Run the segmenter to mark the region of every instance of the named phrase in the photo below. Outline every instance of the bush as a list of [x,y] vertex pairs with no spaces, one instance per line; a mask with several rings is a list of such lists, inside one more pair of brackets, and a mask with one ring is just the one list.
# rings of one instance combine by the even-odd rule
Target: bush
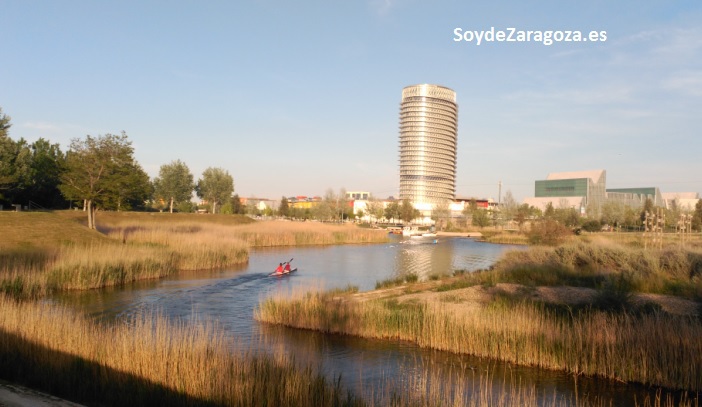
[[597,220],[590,220],[582,224],[582,229],[588,232],[597,232],[601,230],[602,226],[601,222]]
[[571,233],[571,231],[563,225],[556,221],[551,219],[546,219],[533,225],[527,236],[530,244],[555,246],[564,242]]

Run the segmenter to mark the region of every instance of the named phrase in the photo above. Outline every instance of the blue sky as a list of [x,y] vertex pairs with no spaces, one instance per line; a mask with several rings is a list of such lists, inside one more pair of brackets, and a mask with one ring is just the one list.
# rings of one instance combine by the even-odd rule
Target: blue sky
[[[702,191],[702,3],[695,1],[561,1],[533,2],[403,1],[399,0],[339,1],[3,1],[0,28],[0,106],[12,119],[11,137],[33,141],[42,136],[66,148],[72,138],[125,131],[133,142],[138,161],[151,176],[156,176],[160,166],[178,158],[186,162],[197,179],[208,166],[222,167],[232,174],[239,195],[275,198],[294,195],[322,195],[328,189],[367,190],[380,197],[398,196],[398,115],[402,87],[431,82],[455,89],[459,106],[457,195],[497,198],[499,181],[519,199],[533,195],[534,182],[552,172],[607,169],[607,187],[659,186],[663,192]],[[569,43],[503,42],[482,43],[454,41],[454,28],[469,30],[505,29],[607,31],[606,42]]]

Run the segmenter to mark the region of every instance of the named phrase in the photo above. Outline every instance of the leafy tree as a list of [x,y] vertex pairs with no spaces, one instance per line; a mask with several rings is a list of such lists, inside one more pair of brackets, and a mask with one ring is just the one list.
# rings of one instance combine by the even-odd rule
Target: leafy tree
[[554,210],[554,219],[566,226],[572,227],[580,225],[580,217],[577,210],[573,208],[559,208]]
[[680,207],[679,202],[680,201],[676,198],[670,201],[670,207],[666,211],[666,222],[668,226],[675,228],[680,220],[680,215],[682,214],[682,210]]
[[489,225],[491,220],[490,215],[487,210],[481,209],[477,209],[472,212],[471,217],[472,225],[477,226],[481,228],[485,227]]
[[375,198],[371,197],[368,201],[366,207],[366,211],[372,221],[374,218],[376,222],[383,217],[385,213],[385,209],[383,203]]
[[701,199],[696,203],[692,221],[692,227],[696,229],[694,230],[702,231],[702,199]]
[[523,227],[527,220],[542,216],[541,215],[541,211],[537,208],[529,205],[525,203],[519,206],[515,216],[515,220],[518,224],[521,231]]
[[169,202],[169,211],[173,214],[174,205],[184,201],[190,201],[193,190],[195,186],[192,174],[186,164],[179,160],[163,165],[160,167],[159,176],[154,181],[154,194],[157,199],[163,199]]
[[411,202],[407,199],[403,199],[401,204],[399,207],[399,218],[406,223],[410,223],[414,219],[420,216],[420,212],[416,209],[414,207]]
[[65,207],[67,203],[59,190],[60,178],[65,166],[65,155],[61,150],[59,144],[52,144],[47,140],[40,138],[31,145],[32,154],[30,167],[31,171],[31,184],[28,189],[29,191],[29,199],[44,207],[49,208]]
[[333,203],[326,199],[324,199],[313,207],[313,217],[319,220],[325,221],[331,219],[334,215],[335,209],[334,211]]
[[288,217],[290,214],[290,210],[289,203],[287,198],[283,196],[280,203],[278,210],[279,215],[284,217]]
[[215,168],[211,167],[204,170],[202,177],[198,182],[196,189],[198,196],[212,205],[212,213],[216,213],[217,204],[224,202],[230,199],[234,190],[234,185],[232,176],[225,170],[221,168]]
[[617,226],[621,225],[625,222],[626,208],[623,203],[615,201],[607,201],[602,205],[601,218],[602,223]]
[[556,215],[555,210],[551,202],[548,202],[545,209],[543,218],[544,217],[546,219],[554,219]]
[[11,117],[6,115],[2,112],[2,108],[0,106],[0,139],[7,138],[9,138],[9,129],[11,126]]
[[143,208],[146,202],[153,194],[154,189],[149,177],[140,165],[136,161],[130,162],[127,161],[118,168],[116,176],[111,194],[107,195],[102,205],[102,209],[114,210],[118,211],[125,210],[130,210],[139,208]]
[[639,217],[641,222],[644,222],[646,218],[646,213],[653,214],[654,210],[654,208],[653,201],[649,198],[647,198],[641,211]]
[[11,185],[15,180],[13,163],[17,155],[15,143],[9,138],[9,129],[11,126],[10,122],[11,118],[9,116],[2,114],[2,108],[0,108],[0,193]]
[[392,201],[392,202],[388,204],[386,208],[384,210],[384,215],[386,219],[394,221],[400,217],[400,209],[399,205],[397,201]]
[[113,206],[132,198],[129,194],[135,191],[128,191],[146,174],[133,176],[133,172],[142,170],[133,157],[133,149],[125,132],[120,135],[107,134],[103,136],[93,137],[89,135],[84,139],[73,139],[66,155],[65,171],[60,175],[61,183],[59,188],[64,196],[70,200],[84,200],[86,209],[88,213],[88,228],[95,229],[95,213],[98,207]]
[[56,207],[65,205],[65,201],[58,190],[59,176],[63,168],[64,155],[57,144],[51,144],[42,138],[29,145],[23,138],[16,142],[9,137],[8,133],[10,116],[3,116],[0,108],[0,193],[0,200],[10,203],[26,203],[30,201],[42,207]]

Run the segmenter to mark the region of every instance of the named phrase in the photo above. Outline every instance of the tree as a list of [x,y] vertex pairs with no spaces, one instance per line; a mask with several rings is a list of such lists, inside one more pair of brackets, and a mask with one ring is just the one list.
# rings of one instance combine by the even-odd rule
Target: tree
[[641,211],[639,216],[640,220],[643,224],[646,218],[646,213],[653,214],[654,212],[654,208],[653,201],[649,198],[647,198]]
[[399,218],[403,220],[404,223],[410,223],[414,219],[420,216],[420,212],[416,209],[414,207],[411,202],[407,199],[403,199],[401,204],[399,207]]
[[555,210],[551,202],[548,202],[545,209],[543,217],[546,219],[554,219],[556,215]]
[[[9,129],[11,126],[10,122],[11,118],[8,116],[3,114],[0,107],[0,191],[7,189],[15,181],[13,163],[16,157],[16,146],[9,136]],[[0,199],[4,196],[0,195]]]
[[143,208],[146,202],[153,194],[154,189],[149,177],[143,169],[136,161],[131,162],[126,162],[118,168],[111,193],[107,195],[101,206],[104,209],[120,211],[123,210],[130,210],[138,208]]
[[288,217],[290,214],[290,210],[289,203],[287,198],[283,196],[280,203],[278,210],[279,215],[284,217]]
[[432,211],[431,218],[440,228],[440,230],[443,230],[443,226],[447,223],[451,213],[450,210],[448,201],[435,205]]
[[41,138],[30,145],[32,154],[30,167],[31,175],[31,184],[28,189],[28,199],[44,207],[49,208],[65,207],[67,203],[59,190],[60,178],[65,166],[65,155],[61,150],[59,144],[52,144],[46,140]]
[[179,160],[160,166],[159,176],[154,180],[155,198],[159,199],[163,199],[169,202],[169,212],[173,213],[174,204],[190,200],[195,186],[192,174],[186,164]]
[[232,176],[225,170],[221,168],[215,168],[211,167],[204,170],[202,177],[198,182],[196,189],[198,196],[212,205],[212,213],[216,213],[216,207],[218,203],[224,202],[230,199],[234,190],[234,184]]
[[133,186],[134,181],[142,178],[141,173],[133,179],[129,179],[134,171],[143,171],[133,157],[133,149],[126,133],[122,131],[121,135],[107,134],[103,136],[93,137],[89,135],[84,139],[73,139],[66,155],[65,171],[60,175],[61,183],[59,188],[64,196],[69,200],[84,200],[86,209],[88,213],[88,228],[95,229],[95,213],[98,207],[119,203],[132,197],[124,195],[133,192],[124,190],[127,185]]
[[692,225],[696,230],[701,231],[702,231],[702,199],[699,199],[696,204],[692,220]]
[[626,209],[624,204],[620,202],[608,200],[602,205],[601,218],[601,223],[613,226],[620,226],[625,222]]
[[0,139],[7,138],[9,138],[9,129],[11,126],[11,117],[6,115],[2,112],[2,108],[0,106]]
[[392,201],[394,202],[389,203],[385,209],[384,210],[384,215],[387,220],[393,220],[398,219],[400,215],[400,211],[398,202],[396,201]]
[[515,217],[519,206],[512,194],[510,190],[507,190],[503,201],[500,206],[500,211],[503,219],[507,222],[512,221]]
[[491,219],[489,214],[487,210],[481,209],[477,209],[472,212],[472,224],[481,228],[485,227],[489,225]]
[[385,209],[383,203],[375,198],[371,197],[368,201],[366,207],[366,211],[370,218],[370,220],[374,218],[376,222],[383,217],[385,213]]

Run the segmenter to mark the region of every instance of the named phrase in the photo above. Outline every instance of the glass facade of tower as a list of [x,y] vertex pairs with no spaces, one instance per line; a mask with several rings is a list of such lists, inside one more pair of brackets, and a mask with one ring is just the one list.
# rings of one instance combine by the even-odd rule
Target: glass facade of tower
[[456,93],[451,89],[436,85],[422,84],[403,88],[400,110],[400,199],[408,199],[417,207],[444,203],[455,198],[455,186],[457,150],[457,112]]

